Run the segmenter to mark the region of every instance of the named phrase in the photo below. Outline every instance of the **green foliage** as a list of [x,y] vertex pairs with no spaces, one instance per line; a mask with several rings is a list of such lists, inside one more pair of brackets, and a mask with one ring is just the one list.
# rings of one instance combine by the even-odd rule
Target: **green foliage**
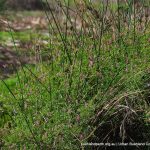
[[[130,20],[129,27],[123,26],[123,21],[120,15],[121,20],[115,20],[117,28],[120,22],[121,29],[116,29],[117,35],[113,42],[112,36],[113,32],[109,27],[106,31],[102,31],[101,36],[87,34],[81,29],[79,33],[74,33],[68,34],[64,32],[59,33],[52,29],[50,29],[51,34],[50,43],[41,49],[41,55],[48,58],[46,62],[41,59],[35,66],[29,65],[25,65],[13,76],[9,79],[3,80],[0,84],[0,95],[2,100],[0,112],[2,117],[1,126],[3,130],[1,131],[2,139],[6,146],[15,149],[24,147],[28,149],[81,149],[81,143],[88,143],[88,138],[93,136],[95,129],[104,124],[111,123],[111,128],[108,132],[112,133],[116,130],[112,127],[119,129],[124,126],[123,122],[133,124],[135,119],[143,121],[143,128],[147,128],[149,114],[149,110],[146,104],[144,94],[148,94],[144,87],[144,82],[142,79],[146,72],[148,72],[150,66],[149,51],[150,47],[148,39],[150,34],[149,29],[143,32],[137,31],[136,33],[132,20]],[[37,38],[37,34],[30,34],[28,32],[13,33],[15,39],[18,38],[23,41],[32,40],[30,37]],[[8,38],[8,33],[0,32],[0,39],[5,40],[4,36]],[[101,31],[103,23],[99,25],[98,31]],[[109,133],[103,137],[106,137],[109,142]],[[41,35],[42,40],[48,38]],[[144,138],[148,141],[148,135]],[[116,7],[112,8],[115,12]],[[103,135],[104,133],[99,133]]]
[[5,9],[6,0],[0,0],[0,11],[6,10]]

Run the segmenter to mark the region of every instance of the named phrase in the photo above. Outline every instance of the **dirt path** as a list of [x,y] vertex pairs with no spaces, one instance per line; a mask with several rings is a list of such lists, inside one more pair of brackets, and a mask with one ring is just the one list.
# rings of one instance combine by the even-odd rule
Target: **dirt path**
[[14,67],[17,68],[22,64],[20,63],[25,64],[29,61],[26,58],[22,57],[20,59],[21,59],[21,63],[20,62],[19,60],[19,56],[13,51],[12,50],[2,46],[0,46],[0,78],[5,78],[7,77],[15,70]]
[[[5,15],[0,15],[0,66],[0,78],[6,78],[15,71],[14,66],[17,68],[22,64],[35,64],[35,59],[36,59],[34,55],[30,56],[29,55],[30,52],[35,50],[34,47],[39,46],[42,48],[46,42],[47,41],[42,41],[42,39],[38,39],[38,33],[41,32],[41,34],[46,31],[48,30],[48,24],[45,16],[43,12],[37,11],[33,12],[22,12],[14,14],[14,12],[8,12],[8,15],[4,14]],[[19,54],[14,50],[14,43],[10,34],[10,27],[12,28],[11,29],[14,34],[13,36],[16,38],[15,41],[15,46],[17,47]],[[33,33],[37,37],[31,37]],[[31,31],[31,35],[29,35],[29,31]],[[36,43],[37,45],[33,44]]]

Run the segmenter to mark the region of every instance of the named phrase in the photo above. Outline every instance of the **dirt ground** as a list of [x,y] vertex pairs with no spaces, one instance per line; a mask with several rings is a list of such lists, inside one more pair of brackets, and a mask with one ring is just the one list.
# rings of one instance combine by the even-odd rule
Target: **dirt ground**
[[[35,63],[35,56],[29,57],[27,57],[29,52],[33,49],[33,46],[37,47],[37,45],[43,46],[48,43],[45,39],[45,41],[40,40],[36,41],[36,45],[32,45],[34,44],[36,39],[34,38],[32,39],[27,38],[30,36],[28,34],[29,30],[32,34],[43,33],[48,32],[48,24],[45,15],[41,12],[37,11],[39,12],[17,12],[15,15],[15,12],[7,12],[6,14],[0,15],[0,36],[1,40],[0,45],[0,78],[6,77],[10,75],[9,74],[13,72],[15,66],[16,68],[20,66],[20,64]],[[21,37],[24,40],[20,40],[20,36],[16,37],[15,41],[12,36],[14,35],[14,37],[16,33],[18,35],[22,34]]]

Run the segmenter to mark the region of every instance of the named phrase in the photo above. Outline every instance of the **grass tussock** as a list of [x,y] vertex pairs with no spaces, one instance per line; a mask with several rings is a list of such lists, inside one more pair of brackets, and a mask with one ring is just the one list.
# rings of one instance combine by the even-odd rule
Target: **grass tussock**
[[150,114],[149,107],[150,101],[149,97],[150,93],[150,80],[149,76],[150,72],[150,61],[149,57],[150,41],[150,33],[149,22],[150,16],[146,14],[149,10],[148,3],[146,7],[143,3],[135,3],[132,1],[125,3],[118,2],[114,4],[107,1],[95,3],[84,1],[81,3],[74,1],[73,6],[67,1],[56,3],[64,17],[59,18],[51,9],[44,11],[49,23],[49,43],[43,48],[36,53],[37,61],[37,65],[22,65],[11,78],[5,80],[1,80],[0,85],[1,95],[0,108],[1,120],[1,128],[0,132],[2,136],[1,144],[2,149],[9,148],[14,149],[21,148],[32,149],[36,148],[41,149],[87,149],[91,147],[81,145],[83,143],[92,142],[96,142],[100,143],[105,142],[115,143],[120,142],[137,142],[141,143],[146,142],[148,143],[150,138]]

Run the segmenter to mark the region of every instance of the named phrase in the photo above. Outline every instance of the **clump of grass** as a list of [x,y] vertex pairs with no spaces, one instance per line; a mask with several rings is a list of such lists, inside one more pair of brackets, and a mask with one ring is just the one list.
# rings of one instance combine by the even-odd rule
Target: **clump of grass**
[[[117,10],[111,11],[109,3],[99,3],[100,9],[93,7],[93,3],[84,1],[81,4],[74,0],[74,6],[80,6],[77,8],[70,8],[69,0],[63,3],[59,2],[59,7],[66,17],[63,23],[55,15],[53,11],[49,10],[49,12],[45,11],[49,24],[50,41],[45,52],[49,59],[45,62],[41,60],[35,67],[26,65],[21,67],[20,71],[16,71],[16,77],[17,81],[13,88],[5,80],[1,80],[7,89],[9,94],[2,95],[3,99],[3,106],[1,112],[7,111],[11,117],[1,125],[3,134],[3,146],[7,146],[13,148],[27,148],[31,149],[35,148],[44,149],[76,149],[85,148],[81,143],[94,142],[144,142],[149,142],[149,120],[148,116],[149,108],[148,100],[146,95],[149,95],[149,89],[144,87],[147,79],[143,79],[149,70],[150,64],[148,51],[150,47],[148,41],[149,28],[145,28],[140,31],[138,27],[139,23],[135,11],[137,9],[134,4],[126,4],[129,8],[124,22],[121,13],[127,13],[121,10],[119,0],[117,4]],[[141,23],[141,27],[146,27],[148,23],[146,20]],[[134,130],[135,124],[137,128],[141,128],[143,132],[142,135],[138,130]],[[54,21],[55,25],[50,22],[50,14]],[[6,116],[3,113],[3,118]]]

